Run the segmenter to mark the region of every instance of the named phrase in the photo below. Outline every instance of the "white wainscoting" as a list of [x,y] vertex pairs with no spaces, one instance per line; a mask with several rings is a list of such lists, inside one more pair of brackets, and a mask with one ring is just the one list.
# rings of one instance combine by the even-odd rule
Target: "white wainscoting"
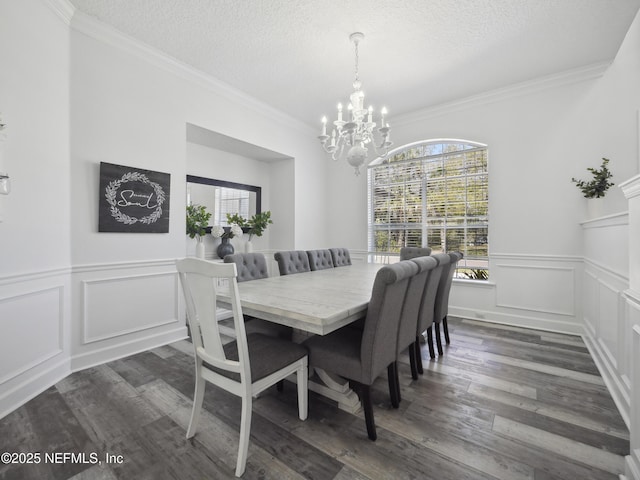
[[631,363],[632,353],[631,333],[633,325],[633,308],[626,294],[629,288],[628,263],[628,214],[622,213],[582,222],[585,253],[583,281],[583,338],[626,424],[630,426]]
[[186,331],[182,295],[174,260],[159,261],[90,265],[73,268],[72,279],[74,301],[72,317],[72,351],[71,368],[75,371],[161,345],[186,337]]
[[632,349],[633,353],[632,360],[634,366],[632,383],[633,387],[631,398],[632,411],[631,412],[631,432],[630,445],[631,449],[630,454],[626,458],[626,477],[630,479],[640,479],[640,432],[638,428],[640,425],[640,296],[637,301],[630,298],[631,308],[635,311],[632,315],[635,319],[636,323],[632,329],[632,335],[629,336],[632,343]]
[[70,373],[70,347],[68,339],[68,331],[70,306],[68,276],[68,270],[46,271],[0,279],[0,350],[1,354],[0,371],[0,418],[43,391]]
[[482,320],[537,329],[579,335],[582,330],[580,320],[581,311],[582,273],[582,258],[569,256],[495,253],[490,255],[490,280],[486,282],[467,280],[454,280],[451,293],[449,311],[451,315],[478,320]]

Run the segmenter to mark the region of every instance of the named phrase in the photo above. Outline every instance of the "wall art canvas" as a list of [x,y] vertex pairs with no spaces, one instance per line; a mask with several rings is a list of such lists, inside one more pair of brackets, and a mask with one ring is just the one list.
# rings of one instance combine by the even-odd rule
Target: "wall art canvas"
[[101,162],[100,165],[99,232],[156,233],[169,233],[169,223],[170,174]]

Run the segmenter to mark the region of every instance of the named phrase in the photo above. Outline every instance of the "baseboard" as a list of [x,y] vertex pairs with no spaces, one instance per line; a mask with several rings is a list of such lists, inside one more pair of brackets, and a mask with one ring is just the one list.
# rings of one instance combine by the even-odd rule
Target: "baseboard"
[[631,430],[630,415],[631,408],[630,401],[630,396],[623,382],[618,376],[616,370],[607,360],[607,356],[602,350],[597,342],[587,328],[584,328],[582,337],[588,349],[590,354],[600,373],[627,427]]
[[31,376],[26,372],[19,377],[26,377],[21,381],[17,379],[20,383],[7,391],[0,395],[0,420],[6,416],[55,384],[66,377],[71,373],[70,366],[70,361],[68,357],[64,356],[56,361],[51,360],[51,365],[45,370]]
[[574,322],[555,319],[549,319],[523,315],[517,315],[486,310],[471,309],[451,306],[448,313],[452,316],[479,321],[484,321],[506,325],[545,331],[579,336],[583,334],[582,326]]
[[187,338],[188,335],[186,326],[181,326],[165,332],[147,336],[143,338],[115,344],[81,353],[73,355],[71,359],[71,371],[74,372],[78,371],[132,355],[177,341]]
[[629,480],[640,480],[640,452],[636,451],[625,457],[625,478]]

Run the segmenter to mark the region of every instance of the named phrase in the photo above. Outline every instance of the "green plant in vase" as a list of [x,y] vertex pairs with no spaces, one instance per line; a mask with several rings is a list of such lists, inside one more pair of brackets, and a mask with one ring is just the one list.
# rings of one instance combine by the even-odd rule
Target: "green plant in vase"
[[206,229],[208,226],[209,219],[211,218],[211,213],[207,212],[205,206],[193,204],[194,205],[187,205],[186,210],[186,234],[191,238],[200,238],[206,236]]
[[613,176],[607,166],[610,160],[606,158],[602,158],[602,164],[600,169],[592,168],[587,168],[587,170],[593,174],[593,179],[588,181],[578,180],[572,177],[572,182],[576,183],[576,185],[582,192],[584,197],[590,199],[604,197],[606,192],[614,183],[608,181]]

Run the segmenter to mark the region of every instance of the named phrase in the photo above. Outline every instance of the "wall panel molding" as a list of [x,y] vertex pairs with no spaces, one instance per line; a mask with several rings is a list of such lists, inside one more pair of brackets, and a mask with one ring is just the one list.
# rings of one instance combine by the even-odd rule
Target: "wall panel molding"
[[[178,324],[180,316],[178,310],[180,290],[177,272],[159,272],[157,273],[126,275],[82,281],[83,293],[83,332],[82,343],[85,345],[172,324]],[[163,317],[162,312],[170,306],[172,316]],[[113,301],[114,294],[118,301]],[[123,304],[127,305],[126,309],[122,308]],[[159,302],[165,300],[164,305]]]
[[[0,298],[0,313],[4,311],[0,316],[0,327],[5,333],[4,340],[14,343],[18,341],[14,335],[10,337],[7,331],[10,327],[9,322],[13,319],[17,327],[25,326],[30,328],[24,333],[25,337],[21,343],[19,354],[15,352],[11,357],[11,361],[20,362],[18,367],[0,376],[0,384],[4,384],[11,379],[19,376],[39,365],[43,364],[63,352],[64,298],[64,285],[58,285],[41,289],[27,291],[11,296]],[[47,345],[35,345],[35,341],[33,327],[39,327],[34,323],[44,323],[28,316],[34,313],[30,307],[39,303],[41,307],[51,312],[51,317],[44,320],[45,323],[55,322],[55,326],[49,328],[56,331],[57,335],[53,337],[47,336],[46,341],[55,340]],[[4,353],[10,351],[10,345],[3,346]],[[26,325],[25,319],[35,325]],[[19,355],[23,355],[23,359],[15,358]]]
[[[552,266],[516,264],[496,264],[494,268],[504,270],[500,273],[501,281],[497,284],[496,295],[496,307],[531,311],[563,316],[575,316],[575,268]],[[536,278],[541,275],[556,278],[543,282]],[[555,308],[547,308],[550,299],[554,299]],[[508,279],[509,274],[503,271],[513,270],[513,278]],[[567,291],[558,292],[558,285],[563,286]],[[533,284],[537,286],[537,290],[530,289]],[[515,298],[519,299],[520,303],[513,302]]]

